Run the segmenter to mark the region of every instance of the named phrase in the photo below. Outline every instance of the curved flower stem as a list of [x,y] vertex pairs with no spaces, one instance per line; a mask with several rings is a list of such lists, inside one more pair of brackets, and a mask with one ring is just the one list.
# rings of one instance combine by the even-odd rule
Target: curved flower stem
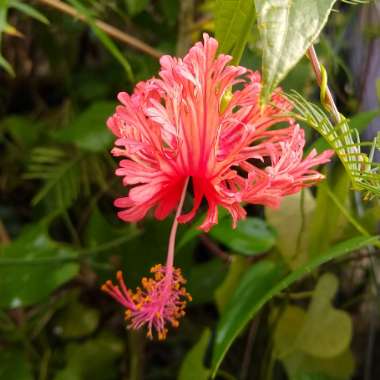
[[[161,57],[162,53],[147,44],[132,36],[100,20],[95,20],[96,26],[104,32],[112,37],[141,51],[153,57],[158,59]],[[41,3],[49,6],[78,19],[85,22],[86,18],[82,15],[73,7],[59,0],[37,0]]]
[[321,96],[322,104],[329,109],[333,118],[335,123],[338,124],[342,121],[342,118],[335,103],[331,92],[327,84],[327,78],[325,70],[320,63],[317,55],[313,45],[312,44],[308,50],[307,55],[309,58],[314,72],[316,77],[317,82],[321,90]]
[[169,239],[167,259],[166,263],[167,273],[172,272],[173,269],[174,259],[175,244],[176,234],[178,227],[178,218],[182,212],[182,210],[185,198],[187,187],[188,187],[189,177],[188,177],[185,182],[183,188],[181,196],[171,229]]

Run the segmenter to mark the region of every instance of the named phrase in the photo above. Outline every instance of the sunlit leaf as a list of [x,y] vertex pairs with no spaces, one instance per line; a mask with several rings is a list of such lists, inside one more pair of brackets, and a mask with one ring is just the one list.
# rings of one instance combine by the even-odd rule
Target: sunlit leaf
[[45,24],[49,24],[49,20],[40,12],[31,6],[23,2],[16,0],[11,0],[10,5],[10,6],[27,15]]
[[297,346],[305,352],[313,356],[321,358],[330,358],[338,355],[344,352],[349,346],[352,335],[352,322],[350,316],[347,312],[333,308],[331,304],[332,300],[338,288],[338,280],[333,274],[324,274],[319,280],[317,285],[303,325],[299,333],[297,340]]
[[215,6],[215,30],[216,38],[219,43],[219,50],[224,53],[232,54],[234,58],[234,63],[239,63],[242,54],[255,20],[255,9],[253,0],[217,0]]
[[329,14],[336,0],[317,0],[313,1],[295,0],[255,0],[259,32],[260,32],[263,51],[262,70],[264,83],[263,90],[263,94],[264,100],[267,100],[268,96],[289,71],[302,57],[310,45],[315,41],[326,22]]

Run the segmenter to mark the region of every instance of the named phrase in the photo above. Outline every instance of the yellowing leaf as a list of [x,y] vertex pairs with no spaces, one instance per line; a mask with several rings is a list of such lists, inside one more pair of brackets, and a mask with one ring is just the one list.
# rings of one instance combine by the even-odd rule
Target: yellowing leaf
[[308,258],[307,249],[310,226],[315,207],[315,201],[309,190],[305,189],[303,193],[298,193],[284,198],[279,209],[274,210],[266,208],[266,216],[268,223],[276,229],[278,235],[277,242],[277,246],[280,252],[291,269],[295,269],[304,264]]
[[331,303],[332,299],[338,288],[338,280],[333,274],[324,274],[318,281],[313,298],[309,307],[306,319],[297,338],[297,346],[306,353],[321,358],[328,358],[336,356],[344,352],[349,346],[352,336],[352,322],[349,314],[344,311],[335,309]]

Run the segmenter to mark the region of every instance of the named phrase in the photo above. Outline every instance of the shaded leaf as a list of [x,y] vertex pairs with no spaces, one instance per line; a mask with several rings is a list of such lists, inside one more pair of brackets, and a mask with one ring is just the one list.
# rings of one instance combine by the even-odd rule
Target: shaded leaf
[[33,378],[31,369],[28,363],[26,355],[20,350],[13,348],[4,348],[0,350],[0,379],[5,380],[32,380]]
[[193,300],[191,304],[196,304],[213,301],[214,293],[217,288],[222,282],[226,275],[227,271],[227,267],[220,259],[214,259],[205,263],[193,265],[188,276],[187,290],[192,296]]
[[64,338],[77,338],[85,336],[90,334],[95,331],[98,325],[100,315],[98,310],[93,308],[88,307],[78,302],[70,303],[67,308],[62,311],[59,316],[55,323],[54,331],[60,336]]
[[128,11],[128,13],[132,16],[134,16],[138,14],[144,10],[147,6],[149,2],[149,0],[125,0],[127,5]]
[[84,343],[73,343],[66,346],[65,356],[67,363],[66,368],[60,370],[54,378],[54,380],[65,380],[70,379],[77,380],[115,380],[119,378],[117,371],[115,369],[115,362],[121,355],[123,351],[123,344],[120,338],[107,334],[103,334],[95,338],[88,340]]
[[[68,262],[69,259],[75,260],[77,253],[70,247],[53,241],[48,235],[47,226],[41,223],[26,228],[18,239],[14,240],[10,245],[0,248],[0,287],[1,291],[0,300],[0,306],[6,308],[13,308],[31,305],[41,301],[47,297],[57,288],[74,277],[78,273],[79,267],[78,263]],[[49,259],[53,257],[58,261],[52,262],[44,263],[44,259]],[[59,261],[62,257],[66,261]]]
[[276,238],[275,232],[262,219],[250,217],[239,221],[236,229],[231,229],[231,221],[229,217],[221,219],[218,224],[213,227],[209,234],[218,241],[222,243],[234,252],[249,255],[253,255],[265,252],[272,248],[275,242]]
[[84,111],[67,127],[60,130],[53,135],[55,139],[60,142],[72,143],[81,148],[93,152],[105,152],[113,140],[113,136],[106,126],[106,121],[109,116],[111,116],[115,108],[115,102],[99,101],[93,103]]

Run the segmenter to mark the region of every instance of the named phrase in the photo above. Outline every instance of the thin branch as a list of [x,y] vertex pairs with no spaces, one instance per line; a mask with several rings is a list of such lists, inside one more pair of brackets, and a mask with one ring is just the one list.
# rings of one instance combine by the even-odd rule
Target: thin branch
[[[162,55],[162,53],[147,44],[136,38],[124,32],[119,29],[100,20],[95,19],[95,23],[98,28],[115,39],[120,41],[155,58],[159,59]],[[86,17],[78,12],[75,8],[61,1],[57,0],[37,0],[43,4],[49,6],[80,20],[81,21],[86,22]]]
[[11,241],[10,237],[2,221],[0,219],[0,244],[5,245],[9,244]]
[[209,251],[212,254],[220,258],[224,261],[228,263],[232,262],[231,261],[231,256],[229,255],[221,249],[220,248],[209,236],[205,234],[202,234],[198,237],[201,241]]

